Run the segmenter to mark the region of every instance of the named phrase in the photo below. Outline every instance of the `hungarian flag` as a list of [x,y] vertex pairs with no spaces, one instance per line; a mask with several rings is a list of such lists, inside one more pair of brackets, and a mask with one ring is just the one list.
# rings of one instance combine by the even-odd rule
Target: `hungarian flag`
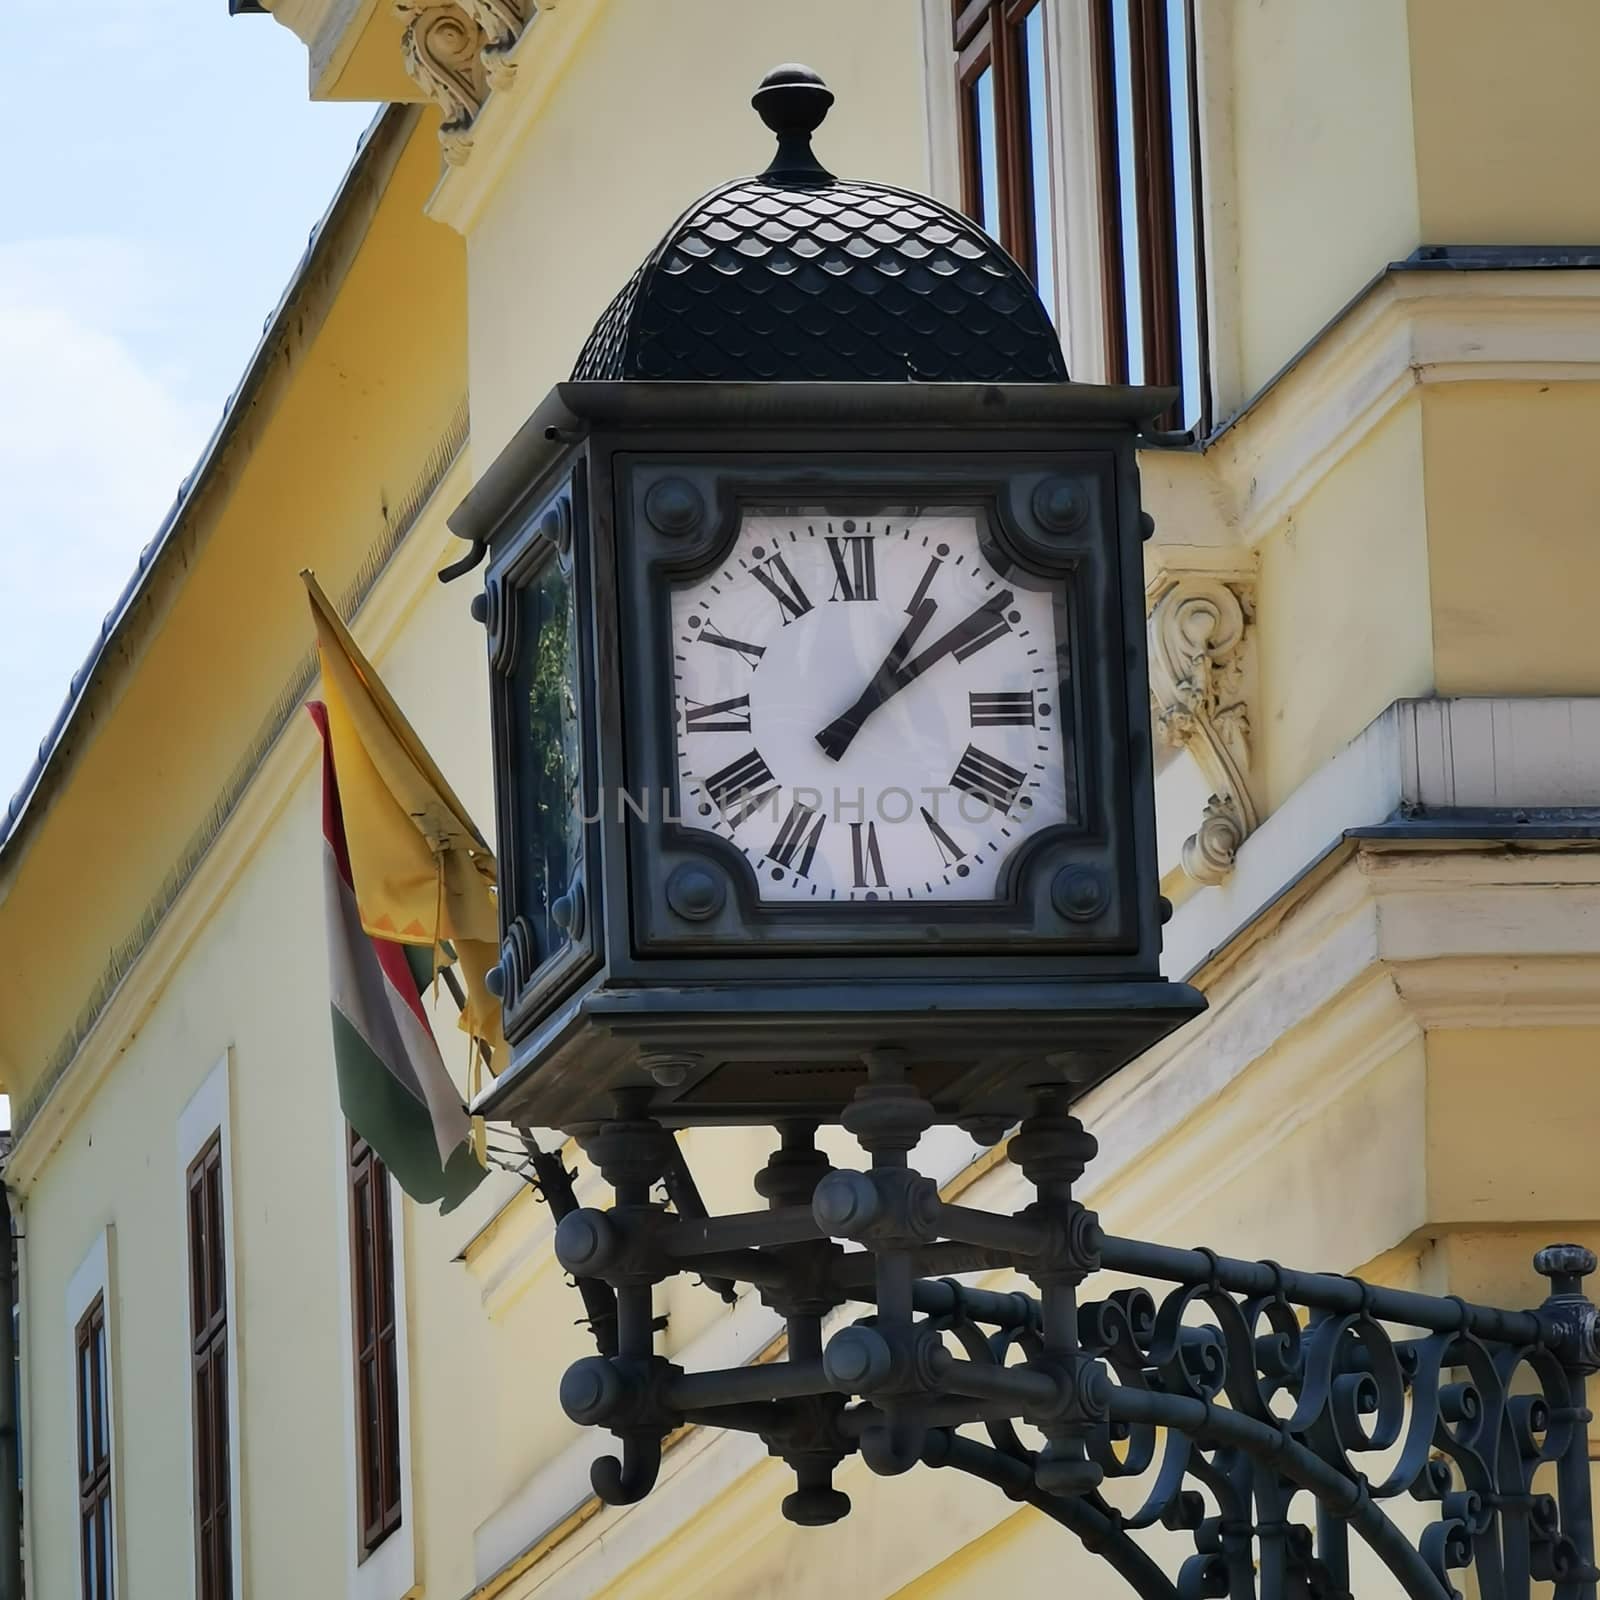
[[421,1203],[441,1202],[441,1212],[449,1212],[473,1191],[485,1173],[474,1148],[470,1118],[446,1068],[423,1007],[419,985],[403,945],[366,934],[357,908],[326,706],[316,701],[306,706],[323,741],[322,792],[326,918],[335,1061],[342,1109],[351,1126],[376,1152],[410,1198]]
[[[500,957],[495,857],[435,762],[311,573],[305,572],[322,672],[322,697],[348,831],[348,847],[360,925],[373,937],[426,950],[430,962],[447,941],[455,953],[467,997],[459,1026],[483,1047],[496,1072],[505,1056],[499,1003],[487,989],[487,974]],[[475,1052],[470,1076],[476,1078],[479,1060]]]

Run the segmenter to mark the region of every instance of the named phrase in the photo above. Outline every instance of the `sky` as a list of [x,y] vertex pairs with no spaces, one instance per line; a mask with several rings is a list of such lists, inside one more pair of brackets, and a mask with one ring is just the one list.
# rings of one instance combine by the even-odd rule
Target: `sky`
[[21,782],[103,620],[196,461],[376,107],[308,102],[306,50],[288,30],[264,15],[228,17],[226,0],[98,0],[87,6],[56,0],[5,0],[9,38],[26,41],[27,69],[11,74],[8,118],[16,143],[0,225],[0,677],[0,811]]

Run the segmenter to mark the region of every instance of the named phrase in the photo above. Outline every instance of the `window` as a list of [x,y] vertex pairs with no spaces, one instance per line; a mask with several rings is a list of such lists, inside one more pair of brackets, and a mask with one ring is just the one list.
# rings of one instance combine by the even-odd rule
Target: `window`
[[244,1465],[241,1460],[239,1297],[232,1241],[230,1049],[213,1064],[178,1117],[173,1191],[177,1209],[175,1218],[187,1241],[188,1283],[187,1347],[190,1371],[189,1416],[192,1446],[189,1457],[189,1493],[194,1522],[193,1600],[230,1600],[243,1593],[243,1509],[237,1493]]
[[402,1509],[400,1419],[393,1233],[390,1180],[382,1161],[352,1129],[349,1133],[349,1189],[356,1411],[356,1459],[361,1552],[364,1558],[381,1546],[400,1525]]
[[222,1137],[219,1129],[187,1168],[189,1279],[197,1600],[231,1600],[233,1589],[231,1518],[230,1402],[228,1370],[228,1318]]
[[1170,428],[1203,430],[1210,417],[1206,380],[1202,241],[1199,223],[1199,150],[1192,0],[1090,0],[1089,42],[1097,152],[1101,271],[1106,303],[1106,370],[1109,381],[1177,386],[1181,397],[1164,421]]
[[1042,0],[954,0],[954,44],[957,55],[963,208],[1027,270],[1053,320],[1056,316],[1055,233],[1050,154],[1051,145],[1046,44],[1046,7]]
[[114,1600],[113,1525],[109,1373],[104,1292],[96,1296],[75,1325],[75,1354],[81,1582],[83,1600]]
[[[1197,81],[1193,0],[950,0],[954,27],[962,205],[1028,271],[1064,339],[1072,322],[1073,367],[1097,368],[1104,380],[1177,387],[1181,396],[1161,423],[1170,429],[1204,431],[1209,421],[1200,195]],[[1099,260],[1079,267],[1071,245],[1098,236]],[[1058,281],[1071,287],[1072,301],[1058,306]],[[1064,87],[1059,104],[1052,104],[1052,84]],[[1067,206],[1071,221],[1057,217],[1058,202]]]

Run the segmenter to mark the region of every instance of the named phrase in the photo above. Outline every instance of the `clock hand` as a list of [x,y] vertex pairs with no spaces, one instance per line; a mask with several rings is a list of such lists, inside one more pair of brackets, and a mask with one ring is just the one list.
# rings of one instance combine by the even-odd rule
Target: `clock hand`
[[903,686],[899,680],[905,669],[907,656],[937,610],[937,601],[926,597],[912,609],[909,620],[885,658],[856,701],[816,736],[817,743],[834,761],[841,759],[861,726],[869,715]]
[[[817,743],[833,760],[840,760],[868,717],[947,654],[961,654],[1005,629],[1006,625],[1001,615],[1015,597],[1008,588],[993,596],[915,657],[905,661],[903,654],[928,620],[913,618],[914,629],[909,627],[856,702],[831,724],[816,735]],[[931,610],[932,601],[923,602]]]

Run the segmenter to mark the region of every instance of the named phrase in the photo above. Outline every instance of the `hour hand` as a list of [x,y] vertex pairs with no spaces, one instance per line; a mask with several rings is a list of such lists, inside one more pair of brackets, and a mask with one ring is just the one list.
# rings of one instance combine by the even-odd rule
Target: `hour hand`
[[931,598],[925,598],[912,609],[909,620],[882,663],[855,702],[815,736],[820,747],[834,761],[840,760],[869,716],[917,675],[905,672],[911,650],[935,613],[938,604]]

